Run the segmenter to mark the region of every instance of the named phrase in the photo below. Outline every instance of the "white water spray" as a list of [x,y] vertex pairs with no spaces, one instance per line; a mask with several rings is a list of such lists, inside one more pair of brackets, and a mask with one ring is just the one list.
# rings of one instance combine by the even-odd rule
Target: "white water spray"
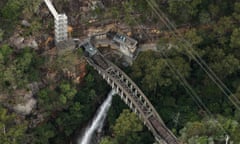
[[226,135],[226,144],[228,144],[230,138],[229,135]]
[[86,129],[83,136],[82,136],[80,140],[79,138],[78,144],[89,144],[91,140],[93,134],[98,128],[98,132],[101,132],[103,125],[104,122],[108,111],[111,105],[112,97],[115,93],[116,92],[112,89],[109,93],[107,98],[100,107],[95,115],[93,120],[92,122]]

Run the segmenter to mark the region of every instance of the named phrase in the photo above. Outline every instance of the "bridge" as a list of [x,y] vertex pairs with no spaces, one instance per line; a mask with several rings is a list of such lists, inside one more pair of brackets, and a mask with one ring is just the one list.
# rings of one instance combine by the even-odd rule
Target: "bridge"
[[179,142],[172,132],[168,129],[161,118],[158,114],[158,113],[150,102],[141,90],[122,70],[105,58],[103,56],[93,45],[90,41],[91,40],[87,40],[81,44],[80,47],[84,48],[85,52],[85,57],[87,61],[107,82],[117,93],[121,98],[131,109],[133,111],[138,115],[140,119],[148,128],[152,133],[157,141],[159,142],[164,141],[164,143],[171,144],[179,144]]

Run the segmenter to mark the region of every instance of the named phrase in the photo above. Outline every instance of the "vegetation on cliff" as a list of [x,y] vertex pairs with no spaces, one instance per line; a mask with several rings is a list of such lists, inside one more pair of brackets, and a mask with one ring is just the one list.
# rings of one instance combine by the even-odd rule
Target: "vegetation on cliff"
[[[154,39],[158,44],[159,52],[148,51],[140,53],[132,66],[123,69],[139,86],[152,103],[170,129],[185,143],[224,143],[227,134],[233,143],[240,142],[240,112],[229,99],[235,97],[240,100],[240,31],[239,27],[240,19],[240,3],[236,0],[228,1],[212,0],[161,0],[155,1],[137,0],[103,0],[105,8],[97,8],[90,13],[99,23],[103,20],[114,20],[114,23],[122,23],[127,24],[130,30],[141,26],[159,29],[162,36]],[[110,89],[101,77],[83,60],[82,51],[74,52],[69,52],[63,55],[56,52],[53,41],[53,18],[48,15],[46,7],[38,0],[31,1],[27,0],[1,0],[0,5],[0,143],[7,144],[29,143],[34,144],[63,144],[70,143],[76,131],[84,127],[91,118],[99,105],[103,100]],[[154,142],[154,138],[133,112],[129,111],[127,106],[118,97],[114,97],[104,130],[105,134],[100,144],[148,144]],[[173,35],[161,21],[151,6],[161,9],[173,23],[182,37],[191,43],[191,50],[198,54],[230,90],[234,94],[226,96],[214,83],[192,57],[188,46]],[[23,106],[22,105],[28,97],[37,101],[31,112],[24,115],[15,109]],[[75,0],[59,1],[54,1],[59,10],[69,10],[68,5],[74,7]],[[207,109],[198,105],[195,96],[185,89],[184,78],[198,97],[203,102]],[[38,45],[29,44],[21,44],[33,38]],[[143,40],[138,36],[138,41],[152,41],[148,36]],[[78,21],[91,24],[82,19]],[[78,15],[74,13],[73,19]],[[211,112],[210,116],[207,110]]]

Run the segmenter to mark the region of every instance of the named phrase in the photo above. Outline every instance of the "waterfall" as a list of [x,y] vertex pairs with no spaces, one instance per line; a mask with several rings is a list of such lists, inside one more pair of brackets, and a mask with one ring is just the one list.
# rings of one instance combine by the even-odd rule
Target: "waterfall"
[[230,138],[229,135],[226,135],[226,144],[228,144]]
[[103,103],[97,111],[97,113],[95,115],[93,120],[89,126],[88,126],[84,132],[83,136],[78,140],[78,144],[89,144],[91,140],[92,136],[97,129],[100,133],[103,127],[103,124],[107,115],[107,113],[111,105],[112,97],[115,93],[116,92],[112,89],[109,93],[106,100]]

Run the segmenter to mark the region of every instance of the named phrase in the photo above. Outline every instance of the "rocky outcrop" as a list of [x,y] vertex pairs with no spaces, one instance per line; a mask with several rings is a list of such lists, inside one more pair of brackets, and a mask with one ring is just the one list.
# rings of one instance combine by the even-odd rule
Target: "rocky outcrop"
[[34,98],[29,98],[31,99],[28,99],[26,103],[20,104],[16,104],[18,105],[14,106],[13,110],[14,108],[15,112],[23,115],[27,115],[31,113],[32,110],[35,106],[37,102],[36,101]]
[[25,37],[18,35],[20,34],[15,34],[9,39],[9,43],[10,45],[18,50],[22,49],[26,47],[32,48],[36,50],[40,49],[39,48],[38,44],[34,37],[29,37],[25,38]]
[[20,90],[16,91],[15,96],[18,100],[17,101],[18,103],[13,106],[13,110],[17,113],[22,115],[26,115],[30,114],[35,107],[36,107],[37,101],[34,97],[34,93],[35,95],[43,86],[44,85],[40,82],[34,82],[29,84],[28,84],[27,88],[28,86],[29,91],[24,90]]
[[21,23],[22,26],[26,27],[30,27],[32,25],[26,20],[22,20]]

